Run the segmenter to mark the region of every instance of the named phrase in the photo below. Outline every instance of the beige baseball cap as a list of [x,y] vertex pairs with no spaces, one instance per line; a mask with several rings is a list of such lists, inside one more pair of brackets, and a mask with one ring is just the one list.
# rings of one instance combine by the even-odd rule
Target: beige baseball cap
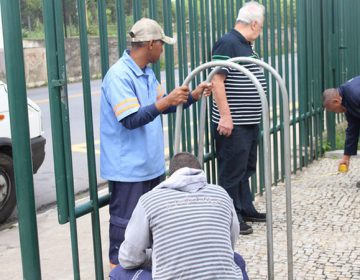
[[139,20],[133,25],[133,26],[130,31],[129,34],[131,38],[131,42],[142,42],[154,40],[162,40],[164,43],[171,44],[171,45],[176,43],[176,38],[173,38],[166,36],[163,30],[159,24],[154,20],[147,18],[143,18]]

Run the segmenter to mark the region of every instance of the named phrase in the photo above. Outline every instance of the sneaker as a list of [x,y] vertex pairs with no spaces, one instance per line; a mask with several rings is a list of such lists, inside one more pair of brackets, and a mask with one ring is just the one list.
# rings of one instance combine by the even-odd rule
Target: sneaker
[[242,217],[245,222],[247,221],[250,222],[266,222],[266,214],[264,213],[255,212],[255,213],[251,215],[247,215],[243,214]]
[[247,224],[244,222],[240,222],[240,234],[243,235],[247,235],[253,233],[253,231],[252,227]]

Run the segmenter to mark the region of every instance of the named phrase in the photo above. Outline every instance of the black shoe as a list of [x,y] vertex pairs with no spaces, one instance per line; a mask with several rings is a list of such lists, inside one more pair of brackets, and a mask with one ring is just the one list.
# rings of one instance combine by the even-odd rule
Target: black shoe
[[359,188],[360,188],[360,182],[359,180],[356,184],[356,187]]
[[240,222],[240,234],[243,235],[247,235],[253,233],[253,231],[252,227],[247,224],[244,222]]
[[254,214],[250,215],[248,215],[242,214],[242,217],[245,222],[266,222],[266,214],[264,213],[255,212]]

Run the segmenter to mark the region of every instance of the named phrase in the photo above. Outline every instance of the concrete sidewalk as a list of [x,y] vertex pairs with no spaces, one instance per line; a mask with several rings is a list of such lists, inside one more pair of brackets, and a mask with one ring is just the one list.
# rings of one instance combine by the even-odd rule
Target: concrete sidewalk
[[[325,158],[315,162],[292,179],[293,234],[294,260],[294,279],[360,279],[360,190],[355,185],[360,179],[360,158],[351,159],[351,170],[345,174],[337,174],[337,160]],[[57,210],[54,208],[38,215],[38,227],[42,275],[42,279],[73,279],[71,246],[69,225],[59,225],[57,221]],[[240,237],[236,248],[245,258],[250,279],[267,279],[266,224],[253,223],[254,234]],[[280,185],[273,188],[274,249],[275,269],[275,279],[287,279],[285,192],[284,186]],[[22,279],[22,273],[18,229],[18,224],[11,224],[0,231],[0,279]],[[95,279],[90,216],[79,218],[77,224],[79,240],[79,248],[81,275],[81,279]],[[102,247],[103,251],[104,275],[107,276],[109,272],[107,257],[108,237],[108,207],[103,207],[101,213]],[[265,197],[257,197],[256,204],[259,209],[265,210]]]

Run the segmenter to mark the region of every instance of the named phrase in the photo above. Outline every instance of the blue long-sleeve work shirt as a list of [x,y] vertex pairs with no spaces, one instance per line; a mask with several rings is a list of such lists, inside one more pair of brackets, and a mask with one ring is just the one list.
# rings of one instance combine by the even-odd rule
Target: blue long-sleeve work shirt
[[360,76],[358,76],[348,81],[339,87],[339,92],[342,98],[342,105],[347,109],[345,114],[348,124],[346,131],[346,138],[344,150],[344,155],[357,155],[357,147],[359,139],[360,129]]
[[[136,112],[128,116],[121,120],[121,123],[128,129],[134,129],[147,124],[148,123],[154,120],[161,112],[158,111],[154,102],[154,104],[149,105],[144,107],[142,107]],[[188,108],[190,105],[196,102],[190,92],[188,100],[183,106],[184,109]],[[161,113],[163,114],[173,113],[177,111],[176,110],[177,106],[172,106]]]

